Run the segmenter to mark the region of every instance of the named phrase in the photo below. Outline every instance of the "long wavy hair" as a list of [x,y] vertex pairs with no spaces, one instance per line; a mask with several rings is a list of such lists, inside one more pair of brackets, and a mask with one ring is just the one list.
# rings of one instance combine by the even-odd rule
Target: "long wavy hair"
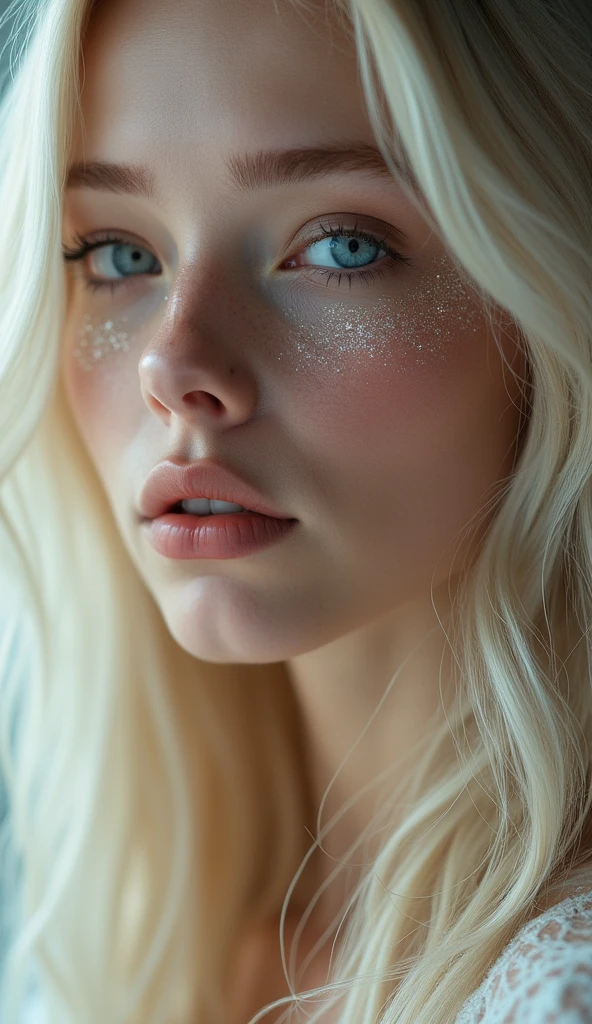
[[[38,990],[52,1024],[222,1024],[237,939],[245,922],[284,913],[297,875],[332,823],[306,838],[311,806],[302,720],[283,663],[259,666],[206,664],[179,648],[125,550],[101,483],[76,430],[60,379],[59,356],[68,297],[61,247],[62,195],[76,119],[81,115],[81,55],[91,0],[21,0],[8,10],[16,17],[0,114],[0,762],[11,808],[2,833],[2,873],[13,898],[0,1018],[13,1024],[31,984]],[[512,473],[480,516],[492,516],[477,559],[462,575],[445,638],[454,653],[455,698],[409,770],[380,780],[379,812],[384,839],[342,915],[343,943],[322,988],[302,992],[286,966],[293,996],[273,1004],[289,1015],[302,1004],[315,1022],[314,993],[339,1004],[342,1024],[448,1024],[543,894],[553,892],[592,852],[592,482],[592,15],[584,0],[326,0],[355,40],[369,116],[378,143],[395,177],[406,168],[406,189],[472,279],[487,309],[503,308],[517,326],[527,359],[522,440]]]

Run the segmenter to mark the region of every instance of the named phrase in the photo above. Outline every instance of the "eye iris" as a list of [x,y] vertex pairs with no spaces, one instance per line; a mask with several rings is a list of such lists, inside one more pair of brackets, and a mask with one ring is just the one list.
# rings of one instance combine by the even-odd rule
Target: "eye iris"
[[332,237],[329,246],[332,257],[339,266],[357,268],[375,260],[377,255],[380,251],[378,244],[363,240],[360,242],[354,238],[343,236]]
[[137,269],[137,265],[143,261],[148,260],[148,265],[143,269],[149,273],[150,271],[150,261],[155,260],[151,254],[137,246],[132,246],[127,244],[113,246],[111,260],[118,273],[125,275],[131,269]]

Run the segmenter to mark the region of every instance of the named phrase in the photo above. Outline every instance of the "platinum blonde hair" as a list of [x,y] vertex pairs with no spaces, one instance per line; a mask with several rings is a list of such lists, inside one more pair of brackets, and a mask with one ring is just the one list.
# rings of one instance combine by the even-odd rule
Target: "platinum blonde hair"
[[[179,648],[126,553],[103,489],[70,416],[59,373],[59,354],[68,294],[61,252],[61,202],[74,125],[80,114],[80,53],[91,9],[89,0],[28,0],[20,5],[0,119],[0,510],[2,633],[0,637],[0,767],[8,789],[11,813],[2,837],[2,870],[15,894],[13,939],[6,962],[0,1017],[13,1024],[30,980],[39,985],[51,1024],[221,1024],[237,936],[244,921],[279,913],[309,852],[303,828],[312,807],[303,768],[304,731],[282,666],[208,665]],[[476,561],[463,575],[446,638],[456,656],[456,698],[407,777],[381,779],[380,817],[385,838],[343,916],[344,943],[326,981],[345,1024],[448,1024],[544,892],[552,893],[592,850],[592,688],[590,626],[592,619],[592,242],[591,17],[586,0],[327,0],[355,39],[371,123],[393,174],[409,171],[409,191],[482,293],[487,309],[502,307],[519,327],[528,361],[523,442],[514,472],[480,515],[491,519]],[[314,1023],[321,1011],[303,993],[278,1003],[287,1017],[301,1001]]]

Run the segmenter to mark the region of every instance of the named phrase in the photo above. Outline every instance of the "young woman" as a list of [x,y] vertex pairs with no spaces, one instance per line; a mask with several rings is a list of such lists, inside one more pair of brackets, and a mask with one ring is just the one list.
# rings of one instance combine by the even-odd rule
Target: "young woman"
[[592,182],[592,26],[585,2],[405,0],[38,0],[19,6],[0,121],[0,284],[1,766],[7,798],[2,869],[7,919],[0,1019],[68,1024],[241,1024],[305,1019],[326,1024],[433,1024],[592,1020]]

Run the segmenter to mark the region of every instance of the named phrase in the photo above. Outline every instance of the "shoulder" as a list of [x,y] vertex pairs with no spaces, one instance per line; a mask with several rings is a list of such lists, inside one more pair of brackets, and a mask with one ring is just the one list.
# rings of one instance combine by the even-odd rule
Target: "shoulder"
[[510,1021],[520,1024],[592,1024],[592,890],[570,896],[527,923],[508,945],[491,969],[480,986],[465,1003],[454,1024],[503,1024]]

